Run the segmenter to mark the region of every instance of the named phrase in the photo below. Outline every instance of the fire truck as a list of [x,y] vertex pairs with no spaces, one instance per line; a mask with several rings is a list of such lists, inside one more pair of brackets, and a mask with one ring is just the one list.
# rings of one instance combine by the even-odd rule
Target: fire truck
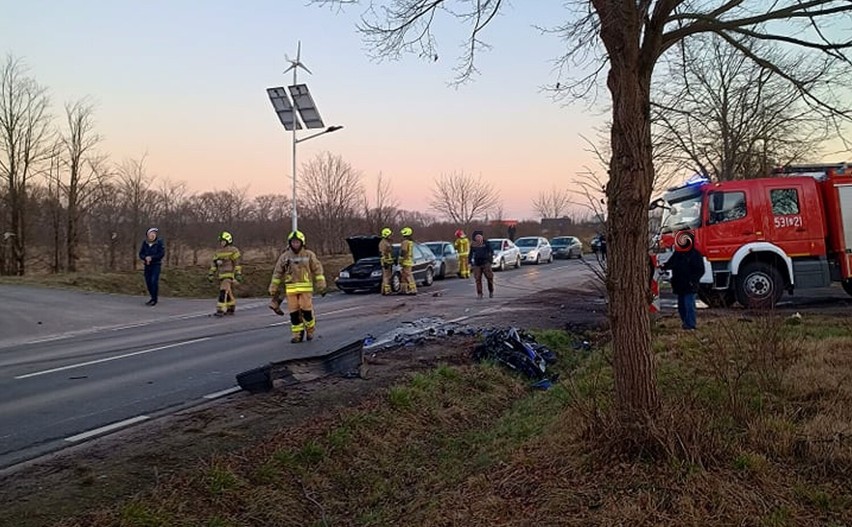
[[830,286],[832,282],[840,282],[847,293],[852,295],[852,168],[845,163],[827,165],[804,165],[788,166],[774,170],[771,177],[715,183],[703,178],[693,179],[683,186],[671,189],[650,205],[652,209],[663,208],[660,232],[657,238],[658,261],[663,264],[671,253],[676,233],[685,230],[694,231],[697,248],[705,257],[705,273],[701,280],[699,298],[712,307],[728,307],[737,302],[750,308],[764,308],[774,306],[786,291]]

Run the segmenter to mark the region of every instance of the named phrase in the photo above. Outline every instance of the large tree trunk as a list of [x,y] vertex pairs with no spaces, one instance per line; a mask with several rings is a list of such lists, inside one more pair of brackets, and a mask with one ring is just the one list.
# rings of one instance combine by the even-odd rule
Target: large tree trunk
[[654,362],[651,347],[648,295],[648,211],[654,176],[650,120],[650,69],[642,63],[640,51],[641,20],[637,12],[622,2],[595,2],[602,20],[602,37],[609,53],[611,65],[607,83],[613,99],[613,119],[611,133],[612,157],[610,163],[610,178],[606,188],[608,206],[607,269],[607,287],[610,304],[609,316],[613,335],[614,356],[613,365],[617,408],[629,422],[639,422],[655,413],[659,403]]

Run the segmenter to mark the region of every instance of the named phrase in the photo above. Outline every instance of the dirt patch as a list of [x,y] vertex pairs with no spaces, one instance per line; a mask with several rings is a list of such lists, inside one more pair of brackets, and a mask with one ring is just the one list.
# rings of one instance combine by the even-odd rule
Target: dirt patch
[[369,356],[366,379],[347,379],[332,377],[259,395],[239,394],[230,398],[186,410],[133,429],[125,431],[20,467],[0,479],[0,502],[5,503],[0,513],[0,525],[13,525],[17,527],[40,526],[60,518],[108,505],[152,488],[166,478],[196,464],[199,460],[252,447],[277,430],[311,422],[323,411],[358,405],[371,394],[386,388],[412,373],[433,368],[438,364],[458,364],[470,362],[467,352],[474,341],[468,337],[455,337],[417,347],[385,351]]

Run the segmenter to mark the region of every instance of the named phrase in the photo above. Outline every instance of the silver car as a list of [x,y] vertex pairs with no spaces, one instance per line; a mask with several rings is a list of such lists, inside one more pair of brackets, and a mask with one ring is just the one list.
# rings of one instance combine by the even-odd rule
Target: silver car
[[442,241],[424,242],[424,244],[434,253],[436,260],[436,265],[437,269],[435,277],[440,279],[459,274],[459,254],[452,243]]
[[547,263],[552,263],[553,259],[553,254],[551,246],[547,239],[542,237],[531,236],[518,238],[515,242],[516,246],[520,249],[523,263],[532,263],[536,264]]
[[583,244],[578,238],[571,236],[559,236],[551,239],[550,243],[553,250],[553,254],[554,258],[563,258],[567,259],[576,258],[582,258],[583,254]]
[[522,257],[519,249],[509,238],[492,238],[487,240],[494,254],[492,264],[492,268],[502,271],[511,266],[517,268],[521,266]]

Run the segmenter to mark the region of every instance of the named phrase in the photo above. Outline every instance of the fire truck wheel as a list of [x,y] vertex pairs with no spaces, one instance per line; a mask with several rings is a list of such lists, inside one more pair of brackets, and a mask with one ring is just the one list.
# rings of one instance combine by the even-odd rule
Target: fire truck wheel
[[746,308],[760,309],[771,308],[780,300],[783,294],[783,278],[775,267],[769,264],[758,262],[747,264],[737,277],[736,292],[737,301]]
[[852,295],[852,279],[841,282],[844,290],[847,294]]

